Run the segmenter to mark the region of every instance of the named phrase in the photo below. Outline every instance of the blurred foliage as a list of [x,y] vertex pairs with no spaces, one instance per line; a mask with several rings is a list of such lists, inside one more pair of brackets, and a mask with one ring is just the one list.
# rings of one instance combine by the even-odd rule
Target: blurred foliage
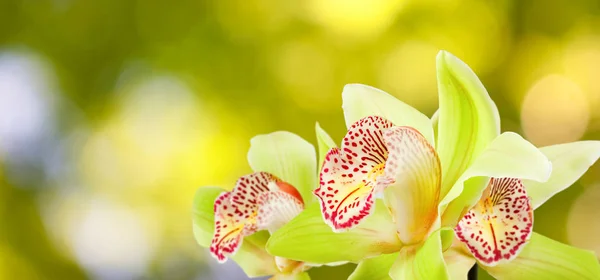
[[[583,139],[600,139],[600,84],[595,80],[600,70],[600,2],[593,0],[564,1],[387,0],[365,1],[311,0],[298,2],[267,0],[243,1],[151,1],[0,0],[0,206],[0,278],[47,279],[135,279],[232,279],[241,273],[234,264],[219,266],[192,239],[190,207],[195,189],[206,184],[231,188],[237,177],[250,172],[245,158],[251,136],[278,130],[289,130],[315,143],[314,122],[318,120],[337,142],[345,133],[340,92],[345,83],[366,83],[383,89],[430,115],[437,109],[435,55],[439,49],[449,50],[474,68],[500,109],[503,130],[520,132],[539,146]],[[600,168],[597,164],[576,186],[555,197],[536,212],[536,231],[552,238],[600,252],[600,221],[579,218],[599,210],[598,203],[585,197],[598,197],[600,186]],[[321,268],[312,273],[315,280],[351,273],[351,266],[339,268]]]

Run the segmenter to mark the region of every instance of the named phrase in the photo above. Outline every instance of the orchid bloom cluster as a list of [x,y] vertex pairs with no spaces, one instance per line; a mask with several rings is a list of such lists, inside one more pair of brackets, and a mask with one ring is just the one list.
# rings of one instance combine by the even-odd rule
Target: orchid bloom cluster
[[193,229],[197,241],[201,246],[210,248],[210,253],[220,264],[231,258],[239,264],[248,276],[253,277],[273,275],[272,279],[309,279],[305,271],[312,266],[303,262],[271,255],[267,252],[265,247],[269,236],[298,215],[313,199],[311,192],[316,186],[316,155],[314,147],[309,143],[295,134],[281,131],[257,136],[251,140],[251,147],[248,153],[248,161],[254,173],[240,177],[231,191],[216,187],[202,187],[197,191],[194,202]]
[[220,262],[232,257],[250,277],[272,275],[274,279],[310,279],[307,272],[312,267],[350,262],[359,264],[349,279],[467,279],[467,272],[476,263],[496,279],[600,279],[600,265],[594,253],[563,244],[533,232],[534,210],[554,195],[576,182],[600,156],[600,141],[583,141],[538,148],[513,132],[500,133],[499,112],[478,78],[467,65],[444,50],[437,55],[437,72],[440,107],[432,119],[381,90],[362,85],[347,85],[342,94],[344,114],[348,130],[339,147],[317,123],[316,130],[319,154],[318,161],[313,146],[294,134],[282,131],[252,138],[248,159],[254,173],[240,178],[231,192],[205,187],[199,189],[194,202],[194,232],[199,245],[209,248],[213,256]]

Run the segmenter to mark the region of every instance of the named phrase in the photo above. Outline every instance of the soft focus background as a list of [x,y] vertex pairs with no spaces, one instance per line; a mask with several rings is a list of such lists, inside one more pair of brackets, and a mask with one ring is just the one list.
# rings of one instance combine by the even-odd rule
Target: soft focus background
[[[345,131],[341,106],[341,91],[345,83],[366,83],[383,89],[430,115],[437,109],[435,54],[445,48],[464,60],[477,72],[500,109],[503,130],[517,131],[539,146],[585,139],[600,139],[600,2],[592,0],[475,1],[392,0],[356,1],[328,0],[287,1],[269,0],[200,1],[196,0],[168,1],[0,0],[0,279],[244,279],[234,262],[219,266],[193,239],[191,224],[191,203],[196,188],[207,185],[231,188],[237,177],[251,172],[245,158],[251,136],[278,130],[291,130],[315,144],[314,124],[317,120],[339,142]],[[600,252],[600,203],[600,164],[596,165],[573,187],[550,200],[536,212],[535,230],[552,238]],[[313,270],[314,279],[326,279],[333,274],[343,280],[353,267]]]

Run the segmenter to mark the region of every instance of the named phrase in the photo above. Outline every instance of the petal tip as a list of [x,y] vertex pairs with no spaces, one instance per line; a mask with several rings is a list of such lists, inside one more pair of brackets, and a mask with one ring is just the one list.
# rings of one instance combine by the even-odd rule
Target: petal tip
[[449,52],[445,50],[441,50],[437,52],[436,58],[439,62],[439,60],[443,60],[446,55],[450,53]]
[[346,84],[343,89],[342,94],[342,99],[345,100],[350,96],[347,95],[359,95],[357,94],[366,95],[372,95],[379,96],[384,95],[388,95],[390,94],[378,88],[369,85],[357,83],[352,83],[350,84]]
[[438,68],[442,66],[442,65],[447,68],[449,66],[447,65],[453,62],[451,61],[460,61],[458,58],[451,53],[445,50],[440,50],[437,55],[436,57],[436,61]]
[[452,75],[456,75],[456,73],[467,73],[476,77],[476,76],[472,69],[463,61],[456,56],[449,52],[442,49],[438,54],[436,58],[437,67],[439,71],[446,68],[446,71],[451,71]]
[[238,251],[241,246],[242,240],[241,235],[237,235],[239,236],[233,237],[233,241],[231,241],[225,244],[221,243],[212,244],[210,248],[211,255],[221,264],[227,262],[229,256],[233,256]]
[[364,84],[358,83],[351,83],[344,85],[343,91],[345,91],[349,89],[358,88],[371,88],[373,87]]
[[214,222],[214,232],[210,247],[211,254],[219,263],[223,263],[227,261],[227,255],[231,255],[235,254],[241,245],[242,237],[243,224],[235,223],[235,219],[231,219],[234,215],[232,211],[234,207],[230,203],[232,192],[224,192],[215,199],[214,206],[215,219]]

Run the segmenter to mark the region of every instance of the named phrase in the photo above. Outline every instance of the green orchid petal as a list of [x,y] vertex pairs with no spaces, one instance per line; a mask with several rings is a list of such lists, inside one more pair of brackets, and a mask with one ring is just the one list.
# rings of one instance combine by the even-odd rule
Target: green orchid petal
[[362,118],[369,116],[379,116],[387,119],[397,126],[409,126],[417,129],[433,146],[433,131],[430,119],[426,116],[414,108],[406,104],[389,94],[378,89],[369,86],[358,84],[350,84],[345,86],[342,95],[345,120],[348,128],[354,123]]
[[290,274],[279,274],[275,275],[271,278],[268,280],[309,280],[311,279],[308,273],[306,272],[300,272],[302,273]]
[[268,134],[255,136],[251,140],[251,146],[248,155],[248,161],[252,169],[256,172],[263,171],[268,172],[278,177],[291,184],[299,191],[303,198],[305,203],[309,203],[315,199],[311,192],[316,188],[317,181],[316,160],[316,153],[313,145],[308,142],[297,135],[286,131],[279,131]]
[[[262,231],[249,236],[245,237],[242,245],[232,258],[243,270],[249,277],[257,277],[261,276],[272,275],[278,272],[274,258],[265,250],[265,246],[269,237],[268,232]],[[213,207],[216,197],[224,191],[223,189],[214,187],[202,187],[197,190],[194,198],[193,207],[193,231],[195,239],[200,246],[207,248],[210,246],[214,229],[214,211]]]
[[439,120],[439,109],[432,115],[431,119],[434,135],[435,143],[437,143],[438,139]]
[[439,120],[437,136],[437,150],[441,161],[443,178],[441,196],[445,196],[461,175],[490,142],[500,134],[500,123],[499,114],[496,106],[489,96],[486,90],[473,71],[462,61],[446,51],[440,51],[437,57],[437,72],[439,96]]
[[454,234],[450,228],[441,228],[431,234],[421,247],[417,248],[413,247],[403,247],[399,254],[398,258],[394,263],[389,273],[392,279],[434,279],[438,280],[449,279],[449,277],[442,251],[443,247],[442,240],[442,235]]
[[534,209],[540,206],[554,195],[569,187],[579,179],[600,156],[600,141],[581,141],[544,147],[540,149],[548,158],[552,163],[553,167],[553,171],[547,182],[542,183],[529,180],[524,181],[527,193],[531,198]]
[[316,136],[317,137],[318,149],[319,156],[318,161],[318,166],[319,172],[321,167],[321,166],[324,161],[325,156],[330,149],[336,147],[338,147],[337,146],[333,140],[326,131],[321,128],[318,122],[317,122],[315,126]]
[[468,272],[473,266],[477,261],[469,254],[459,248],[452,247],[443,253],[444,259],[446,263],[450,279],[455,280],[466,280]]
[[398,257],[400,253],[395,253],[393,254],[386,254],[372,258],[366,259],[360,262],[354,271],[349,277],[348,280],[361,280],[365,279],[374,280],[390,280],[391,278],[389,274],[390,269]]
[[375,256],[384,253],[396,252],[400,247],[394,224],[385,206],[377,200],[374,213],[365,219],[354,229],[341,233],[336,233],[324,222],[321,214],[320,207],[317,203],[311,205],[286,225],[274,232],[267,244],[267,250],[273,255],[310,263],[323,264],[345,261],[357,262],[367,257]]
[[242,245],[236,254],[231,259],[235,261],[242,269],[248,277],[257,277],[271,275],[279,271],[273,257],[266,251],[265,247],[269,237],[268,231],[261,231],[252,235],[245,237]]
[[[519,135],[511,132],[506,132],[497,137],[479,156],[467,170],[459,179],[439,205],[443,209],[444,205],[449,204],[442,215],[442,224],[448,226],[454,226],[459,219],[478,201],[482,193],[488,182],[488,177],[506,177],[526,179],[542,182],[546,181],[550,176],[552,169],[552,165],[545,155],[538,149]],[[483,176],[485,177],[473,178],[477,176]]]
[[192,212],[193,210],[193,230],[195,238],[198,244],[203,247],[208,248],[210,247],[211,242],[214,231],[214,209],[213,207],[216,197],[226,190],[216,187],[202,187],[197,190],[194,198]]
[[[442,251],[447,251],[452,246],[455,241],[455,236],[454,232],[452,231],[443,230],[442,232],[441,230],[440,236],[442,244]],[[458,242],[458,238],[456,241],[457,242]]]
[[526,279],[600,279],[600,265],[596,256],[593,252],[576,248],[550,239],[534,232],[529,242],[524,248],[517,258],[509,262],[503,263],[493,267],[483,267],[488,273],[498,279],[515,279],[513,280]]

